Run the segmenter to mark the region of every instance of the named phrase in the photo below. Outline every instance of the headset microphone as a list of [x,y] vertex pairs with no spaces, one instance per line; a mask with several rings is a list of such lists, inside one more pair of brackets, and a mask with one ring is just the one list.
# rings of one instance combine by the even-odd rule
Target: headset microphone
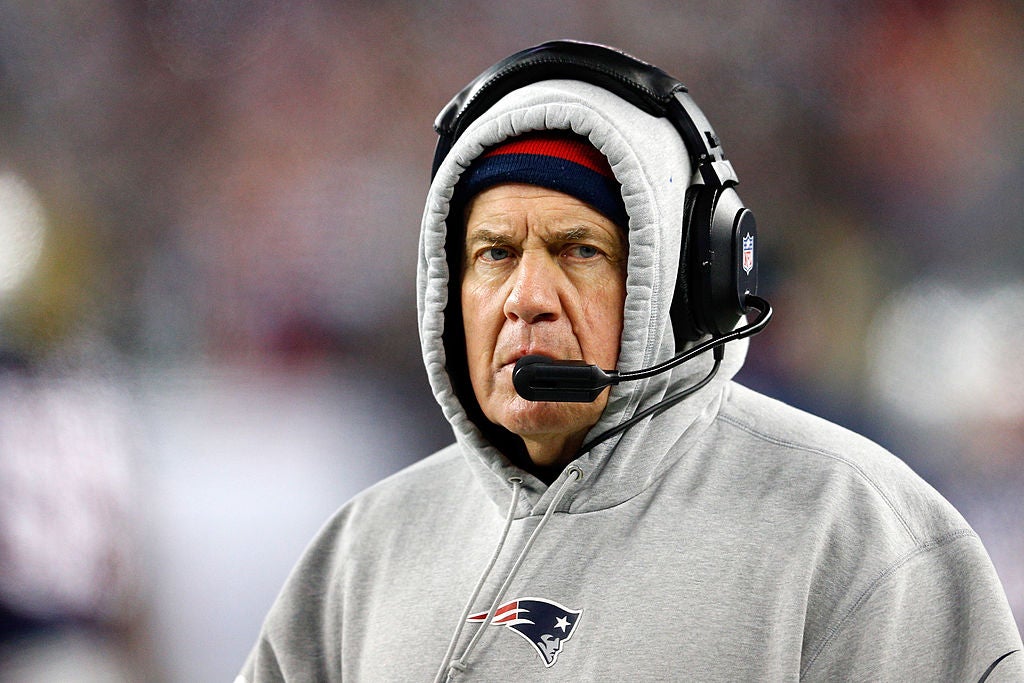
[[555,360],[543,355],[527,355],[517,361],[512,373],[514,389],[522,398],[532,401],[573,402],[593,402],[605,387],[619,383],[620,379],[619,372],[612,370],[603,370],[599,366],[588,364],[584,361],[564,360]]
[[514,388],[522,398],[532,401],[568,402],[593,402],[607,386],[647,378],[669,370],[710,350],[715,349],[717,358],[721,358],[722,349],[726,343],[754,335],[762,331],[772,317],[773,309],[766,300],[748,293],[744,301],[745,306],[757,309],[760,313],[754,321],[727,334],[715,337],[688,350],[658,365],[632,372],[620,373],[614,370],[608,370],[577,360],[554,360],[542,355],[529,355],[518,360],[512,374]]

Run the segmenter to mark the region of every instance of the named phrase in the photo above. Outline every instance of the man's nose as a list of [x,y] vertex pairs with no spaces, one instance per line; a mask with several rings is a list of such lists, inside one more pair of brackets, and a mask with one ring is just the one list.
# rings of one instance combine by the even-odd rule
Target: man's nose
[[547,254],[525,254],[519,264],[513,276],[512,288],[504,304],[504,312],[507,318],[513,321],[521,320],[529,324],[545,321],[555,321],[561,316],[561,303],[559,295],[560,278],[564,277],[557,266]]

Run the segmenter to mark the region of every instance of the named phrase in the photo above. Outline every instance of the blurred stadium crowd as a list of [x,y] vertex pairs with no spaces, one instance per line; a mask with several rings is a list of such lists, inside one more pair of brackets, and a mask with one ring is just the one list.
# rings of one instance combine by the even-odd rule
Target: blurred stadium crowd
[[0,680],[231,680],[292,561],[328,514],[353,493],[450,440],[423,376],[415,324],[414,279],[417,234],[434,142],[430,122],[451,95],[489,64],[530,44],[562,37],[612,43],[683,79],[721,134],[763,233],[762,291],[777,307],[777,321],[755,342],[740,381],[864,433],[889,447],[944,493],[980,532],[1024,625],[1024,370],[1016,347],[1024,326],[1024,9],[1014,1],[677,3],[666,0],[537,2],[406,2],[96,0],[62,3],[0,0]]

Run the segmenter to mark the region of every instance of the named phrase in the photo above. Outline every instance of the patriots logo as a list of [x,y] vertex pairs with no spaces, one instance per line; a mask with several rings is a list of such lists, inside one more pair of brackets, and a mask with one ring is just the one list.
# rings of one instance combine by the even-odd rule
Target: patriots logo
[[[505,603],[497,609],[489,624],[504,626],[516,632],[531,644],[543,661],[546,667],[553,666],[564,643],[570,639],[574,632],[582,611],[569,609],[555,602],[539,598],[522,598]],[[487,612],[468,616],[468,622],[484,622],[487,618]]]

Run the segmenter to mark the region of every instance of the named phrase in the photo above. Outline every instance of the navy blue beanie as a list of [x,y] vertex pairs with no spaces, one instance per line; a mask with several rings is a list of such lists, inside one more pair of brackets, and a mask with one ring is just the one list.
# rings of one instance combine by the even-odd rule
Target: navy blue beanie
[[525,183],[563,192],[587,203],[619,226],[625,228],[628,221],[619,186],[605,157],[583,137],[560,130],[533,132],[509,139],[489,149],[475,161],[459,181],[458,191],[462,196],[469,198],[493,186],[504,183]]

